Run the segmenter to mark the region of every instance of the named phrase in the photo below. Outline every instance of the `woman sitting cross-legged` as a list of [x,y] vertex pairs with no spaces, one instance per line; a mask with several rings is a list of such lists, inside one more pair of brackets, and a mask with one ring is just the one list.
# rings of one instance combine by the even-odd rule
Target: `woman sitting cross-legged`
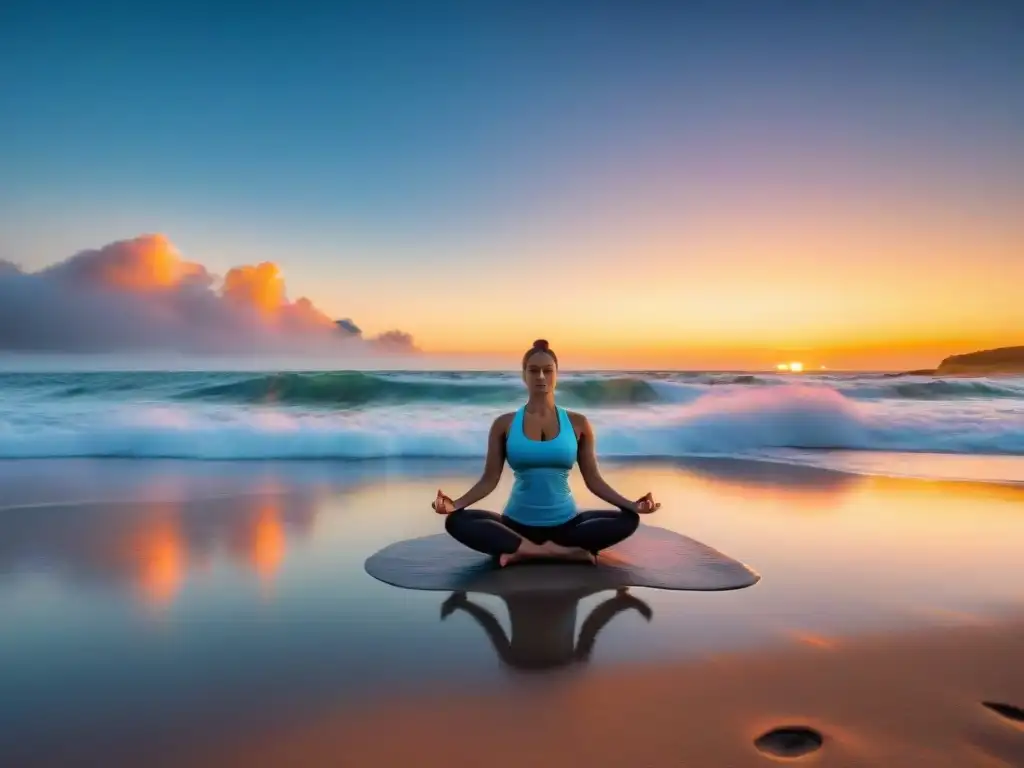
[[[540,340],[523,356],[522,373],[528,392],[527,403],[514,412],[501,415],[491,425],[484,471],[480,480],[460,498],[453,500],[439,489],[432,506],[437,513],[446,515],[445,530],[465,546],[498,558],[501,566],[528,558],[561,558],[594,562],[598,553],[632,536],[639,524],[639,515],[656,511],[660,506],[649,493],[633,502],[614,491],[598,472],[593,429],[585,416],[556,406],[554,397],[558,367],[557,357],[544,340]],[[569,473],[577,462],[587,488],[616,509],[579,511],[569,487]],[[515,473],[514,486],[502,514],[471,507],[496,489],[506,460]]]

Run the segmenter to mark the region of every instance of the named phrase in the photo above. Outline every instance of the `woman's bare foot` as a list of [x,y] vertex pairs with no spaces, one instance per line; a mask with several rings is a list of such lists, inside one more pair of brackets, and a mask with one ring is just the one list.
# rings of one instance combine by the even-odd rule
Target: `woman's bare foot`
[[546,542],[540,545],[524,540],[516,553],[500,555],[499,564],[502,567],[524,560],[541,558],[563,560],[573,562],[584,562],[595,564],[597,559],[593,554],[583,549],[566,547],[550,542]]
[[545,546],[536,544],[530,541],[524,539],[521,543],[517,551],[511,554],[504,554],[499,557],[499,565],[503,567],[519,561],[534,558],[547,556]]
[[546,550],[546,556],[556,558],[562,560],[596,563],[596,558],[590,551],[575,547],[566,547],[550,542],[546,542],[543,546]]

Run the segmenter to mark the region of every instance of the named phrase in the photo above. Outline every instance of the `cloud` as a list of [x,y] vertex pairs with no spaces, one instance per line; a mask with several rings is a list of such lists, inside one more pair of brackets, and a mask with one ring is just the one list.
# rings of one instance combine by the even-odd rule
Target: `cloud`
[[20,274],[21,272],[20,268],[15,264],[9,261],[0,258],[0,277],[11,275]]
[[398,351],[414,348],[413,338],[409,333],[399,330],[389,330],[372,339],[371,342],[374,346],[381,349]]
[[394,330],[368,339],[351,320],[334,321],[305,298],[289,301],[279,266],[270,262],[234,267],[220,281],[200,264],[182,260],[171,242],[163,235],[146,235],[81,252],[38,272],[27,273],[11,262],[0,260],[0,350],[66,352],[172,351],[182,353],[228,353],[265,352],[336,354],[340,351],[406,353],[418,351],[410,334]]
[[[413,337],[409,333],[395,329],[384,332],[368,340],[369,344],[377,349],[400,352],[405,350],[416,349]],[[340,332],[362,338],[362,331],[349,317],[334,321]]]
[[342,330],[347,333],[357,335],[361,335],[362,331],[350,318],[336,320],[336,325]]

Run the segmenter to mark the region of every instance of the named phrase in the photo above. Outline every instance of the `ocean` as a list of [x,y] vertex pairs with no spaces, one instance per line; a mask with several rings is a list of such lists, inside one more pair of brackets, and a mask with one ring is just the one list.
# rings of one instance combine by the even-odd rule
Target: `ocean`
[[[189,372],[0,373],[0,458],[116,457],[209,460],[483,458],[490,420],[524,402],[523,384],[513,372]],[[559,405],[584,412],[596,426],[601,460],[684,459],[688,457],[726,457],[814,466],[851,472],[1024,482],[1024,378],[947,379],[883,374],[788,374],[648,371],[562,373],[557,391]]]

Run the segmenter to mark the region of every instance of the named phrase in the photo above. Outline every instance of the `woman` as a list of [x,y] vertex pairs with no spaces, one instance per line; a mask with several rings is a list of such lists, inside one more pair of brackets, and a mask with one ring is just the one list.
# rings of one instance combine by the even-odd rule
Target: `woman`
[[[527,404],[516,411],[499,416],[490,427],[485,468],[479,482],[455,501],[439,490],[432,506],[437,513],[447,515],[445,526],[448,533],[467,547],[498,558],[501,567],[526,558],[560,558],[596,562],[597,553],[626,539],[636,531],[640,516],[660,509],[650,493],[633,502],[614,491],[598,472],[593,429],[585,416],[555,406],[558,359],[545,340],[537,340],[522,358],[523,379],[529,393]],[[502,515],[470,507],[496,489],[506,459],[515,473],[515,483]],[[587,488],[596,496],[619,509],[578,512],[567,479],[577,461]]]

